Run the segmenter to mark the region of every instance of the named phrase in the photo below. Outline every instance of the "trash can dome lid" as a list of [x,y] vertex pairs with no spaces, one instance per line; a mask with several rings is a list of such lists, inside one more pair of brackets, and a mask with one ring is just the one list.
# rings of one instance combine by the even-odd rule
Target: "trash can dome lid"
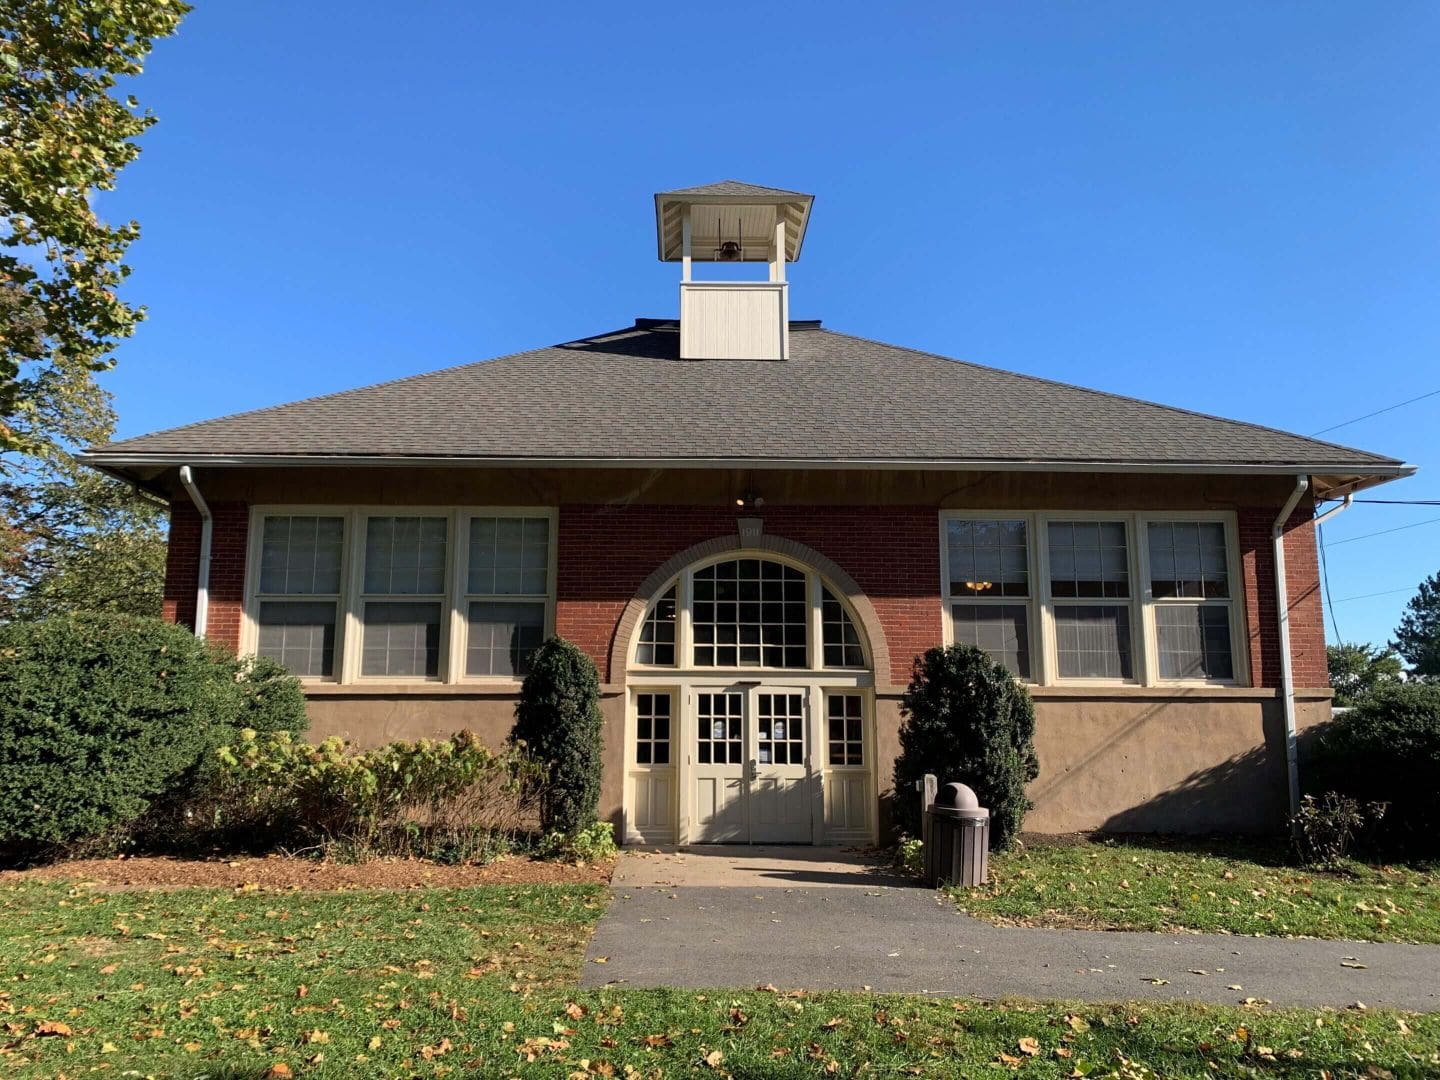
[[966,785],[959,783],[949,783],[941,787],[936,798],[936,805],[940,807],[968,810],[979,809],[978,797],[974,791]]

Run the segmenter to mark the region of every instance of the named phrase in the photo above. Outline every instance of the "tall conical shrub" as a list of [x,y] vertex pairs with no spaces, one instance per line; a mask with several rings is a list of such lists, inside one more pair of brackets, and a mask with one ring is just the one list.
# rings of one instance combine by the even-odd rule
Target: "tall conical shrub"
[[911,681],[902,700],[901,752],[893,769],[899,824],[910,836],[920,836],[921,812],[916,784],[926,773],[934,773],[942,784],[959,781],[971,787],[991,815],[991,848],[1007,848],[1020,830],[1025,813],[1032,807],[1024,786],[1038,775],[1038,760],[1034,746],[1035,715],[1028,691],[1009,671],[972,646],[953,645],[929,650],[914,661]]
[[525,677],[515,712],[516,718],[511,740],[524,743],[528,751],[545,767],[546,775],[540,801],[543,830],[572,833],[595,822],[601,787],[602,769],[602,718],[599,703],[599,678],[593,663],[578,647],[556,636],[545,641],[535,652],[529,674]]

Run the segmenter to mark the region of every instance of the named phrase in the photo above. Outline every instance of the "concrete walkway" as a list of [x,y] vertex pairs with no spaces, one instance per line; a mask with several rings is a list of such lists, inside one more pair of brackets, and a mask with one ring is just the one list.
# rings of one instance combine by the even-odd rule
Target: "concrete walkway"
[[1235,1005],[1252,998],[1279,1006],[1386,1007],[1440,1012],[1440,947],[1204,935],[999,928],[960,914],[936,892],[901,882],[858,853],[820,849],[761,849],[753,860],[744,848],[711,848],[678,853],[622,855],[612,886],[613,899],[590,944],[581,985],[636,987],[834,989],[972,996],[1089,1000],[1182,1000]]

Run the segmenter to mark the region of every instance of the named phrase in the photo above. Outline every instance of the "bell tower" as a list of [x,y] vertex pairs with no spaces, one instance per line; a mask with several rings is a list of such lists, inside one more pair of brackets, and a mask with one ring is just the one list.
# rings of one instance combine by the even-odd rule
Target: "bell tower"
[[[789,354],[789,310],[785,263],[798,261],[814,196],[730,180],[655,194],[659,259],[682,264],[680,292],[680,356],[687,360],[727,359],[786,360]],[[692,266],[696,263],[768,263],[768,280],[694,280]]]

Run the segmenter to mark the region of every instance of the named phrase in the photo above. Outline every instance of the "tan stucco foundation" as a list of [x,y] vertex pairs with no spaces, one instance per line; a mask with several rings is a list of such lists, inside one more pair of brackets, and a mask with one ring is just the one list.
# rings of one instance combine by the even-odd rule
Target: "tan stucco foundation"
[[[1287,808],[1281,704],[1275,691],[1240,689],[1091,689],[1077,691],[1036,688],[1034,694],[1041,773],[1029,790],[1035,806],[1026,820],[1026,829],[1049,834],[1088,831],[1182,833],[1271,831],[1283,826]],[[318,690],[310,694],[311,739],[337,735],[366,747],[397,739],[441,738],[466,727],[496,748],[506,740],[513,722],[514,691],[408,687]],[[605,746],[600,816],[621,826],[625,695],[613,686],[602,694]],[[888,687],[876,696],[876,773],[882,829],[889,827],[894,798],[916,796],[890,789],[901,719],[898,689]],[[1306,690],[1296,695],[1301,732],[1330,718],[1329,690]]]

